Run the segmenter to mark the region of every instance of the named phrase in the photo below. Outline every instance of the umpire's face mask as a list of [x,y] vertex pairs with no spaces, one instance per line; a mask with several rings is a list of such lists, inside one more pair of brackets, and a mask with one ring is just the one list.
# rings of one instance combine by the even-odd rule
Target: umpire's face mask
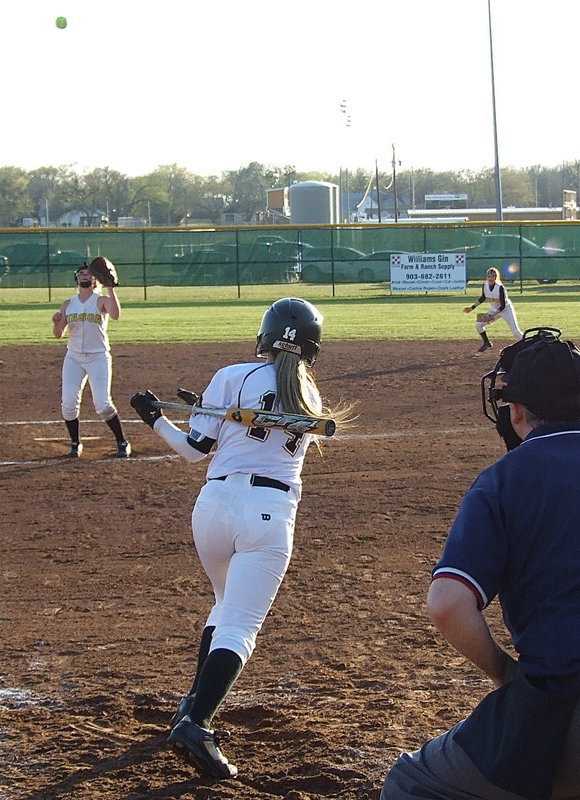
[[[580,352],[572,342],[560,340],[560,329],[543,327],[530,329],[524,332],[523,339],[501,351],[499,360],[493,370],[481,378],[481,389],[484,415],[494,423],[499,434],[505,442],[508,451],[512,450],[522,442],[511,423],[509,403],[518,403],[527,407],[538,419],[553,422],[580,419]],[[503,382],[504,386],[495,386],[498,379]]]
[[521,437],[516,432],[511,424],[510,413],[510,409],[509,405],[502,405],[497,408],[497,415],[496,428],[501,438],[503,439],[508,451],[515,449],[522,441]]
[[503,440],[508,451],[515,449],[522,441],[521,437],[517,434],[512,425],[510,415],[510,405],[504,401],[500,406],[502,399],[502,389],[495,386],[499,375],[499,369],[501,361],[501,357],[493,371],[484,375],[481,380],[481,390],[484,415],[493,422],[499,435]]

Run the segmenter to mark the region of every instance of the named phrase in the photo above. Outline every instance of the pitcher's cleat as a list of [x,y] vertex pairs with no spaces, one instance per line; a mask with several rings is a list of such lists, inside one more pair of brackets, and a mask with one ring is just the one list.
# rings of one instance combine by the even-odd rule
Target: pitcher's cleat
[[70,446],[70,450],[66,457],[77,458],[81,456],[83,449],[83,444],[80,442],[71,442]]
[[172,729],[167,741],[174,751],[201,774],[220,779],[236,778],[238,772],[237,767],[229,762],[219,748],[219,742],[213,731],[205,729],[191,722],[187,716]]

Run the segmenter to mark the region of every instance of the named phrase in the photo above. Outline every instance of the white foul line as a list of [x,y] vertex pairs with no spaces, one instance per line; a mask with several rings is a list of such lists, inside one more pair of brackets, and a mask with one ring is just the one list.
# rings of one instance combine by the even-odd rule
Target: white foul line
[[[404,437],[429,436],[441,435],[445,436],[479,432],[485,428],[468,428],[464,427],[451,429],[430,429],[426,431],[414,430],[364,434],[352,434],[338,435],[332,438],[339,441],[346,440],[395,439]],[[64,464],[65,456],[55,460],[45,460],[10,461],[0,462],[0,467],[21,466],[28,466],[35,465],[40,466]],[[0,425],[41,425],[62,424],[62,419],[57,420],[11,421],[0,421]],[[166,460],[180,458],[176,453],[157,456],[133,456],[125,460],[134,462]],[[113,457],[104,459],[96,459],[89,463],[112,463]],[[91,420],[81,420],[81,424],[100,423],[102,421],[93,419]],[[139,418],[138,419],[122,420],[122,424],[142,422]],[[189,420],[171,420],[177,424],[183,424]]]

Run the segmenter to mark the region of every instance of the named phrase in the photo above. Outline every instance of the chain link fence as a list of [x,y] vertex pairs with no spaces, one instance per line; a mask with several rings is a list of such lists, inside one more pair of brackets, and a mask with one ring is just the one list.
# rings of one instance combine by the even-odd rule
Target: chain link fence
[[202,229],[173,228],[0,229],[0,288],[46,288],[50,301],[52,288],[72,286],[74,269],[98,255],[104,255],[116,264],[123,286],[143,287],[144,299],[150,286],[235,286],[240,297],[244,289],[259,284],[295,284],[299,282],[325,284],[390,282],[390,256],[397,253],[466,253],[467,281],[483,281],[487,268],[496,266],[505,282],[535,281],[543,283],[580,279],[580,221],[561,222],[499,223],[406,223],[324,226],[272,226]]

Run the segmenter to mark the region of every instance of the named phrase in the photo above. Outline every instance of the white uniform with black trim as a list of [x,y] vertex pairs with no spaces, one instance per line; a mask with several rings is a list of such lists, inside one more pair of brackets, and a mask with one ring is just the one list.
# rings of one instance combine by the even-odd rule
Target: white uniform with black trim
[[[190,427],[208,437],[217,439],[217,450],[208,469],[207,475],[209,479],[238,472],[265,475],[290,485],[299,500],[301,490],[301,472],[306,451],[312,439],[310,435],[301,435],[278,429],[251,428],[235,423],[225,422],[219,418],[198,414],[194,412],[190,419]],[[265,363],[234,364],[218,371],[203,394],[203,405],[210,407],[234,407],[253,408],[268,411],[274,409],[277,397],[276,372],[273,364]],[[316,407],[320,408],[319,397],[312,397]]]
[[[217,440],[217,449],[207,471],[207,481],[200,492],[192,514],[193,535],[198,554],[214,589],[215,603],[206,622],[206,626],[216,626],[210,649],[225,648],[236,652],[244,664],[253,652],[257,635],[272,604],[290,561],[297,506],[301,495],[301,472],[306,451],[312,439],[310,434],[295,434],[278,429],[254,428],[193,412],[189,423],[194,432]],[[275,367],[271,364],[233,364],[218,371],[203,394],[203,405],[209,407],[240,407],[273,410],[276,406],[277,393]],[[288,491],[256,485],[253,476],[278,481],[288,487]],[[313,400],[317,409],[321,408],[320,398],[316,395]]]
[[[514,307],[507,293],[503,284],[495,283],[491,286],[486,282],[482,288],[482,296],[479,298],[480,302],[489,301],[489,313],[496,315],[496,320],[486,323],[480,322],[476,322],[476,329],[480,334],[485,331],[486,325],[491,324],[499,318],[503,318],[509,326],[512,333],[519,339],[523,338],[523,333],[519,327]],[[502,310],[502,296],[505,304]]]
[[73,295],[68,302],[66,312],[68,332],[67,352],[62,367],[62,415],[65,420],[73,420],[79,416],[83,390],[88,379],[96,413],[104,421],[112,418],[117,412],[111,397],[112,369],[112,362],[107,331],[109,315],[99,310],[99,301],[103,295],[95,291],[83,302],[78,294]]

